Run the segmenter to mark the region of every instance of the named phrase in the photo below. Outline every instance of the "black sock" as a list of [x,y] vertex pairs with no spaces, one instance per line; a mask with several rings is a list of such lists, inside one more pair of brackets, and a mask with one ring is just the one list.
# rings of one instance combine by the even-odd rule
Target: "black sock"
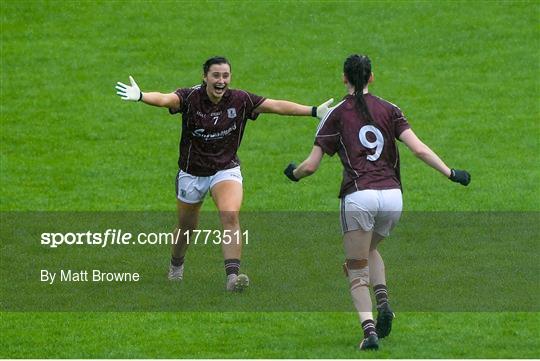
[[240,266],[240,259],[227,259],[224,261],[225,267],[225,269],[227,276],[231,274],[235,274],[238,275]]
[[379,309],[387,305],[388,303],[388,293],[386,285],[380,284],[379,285],[375,285],[373,288],[374,291],[377,304],[377,308]]
[[376,334],[376,331],[374,321],[370,319],[366,320],[367,321],[362,322],[362,326],[364,333],[364,338],[366,338],[373,334],[377,335]]
[[173,256],[171,258],[171,265],[177,267],[181,266],[184,262],[184,256],[178,258]]

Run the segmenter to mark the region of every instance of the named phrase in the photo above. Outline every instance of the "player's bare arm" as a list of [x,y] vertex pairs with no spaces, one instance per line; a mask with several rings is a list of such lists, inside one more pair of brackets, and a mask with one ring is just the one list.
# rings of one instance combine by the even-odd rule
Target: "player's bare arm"
[[451,169],[426,145],[419,139],[411,129],[404,130],[399,137],[413,153],[417,157],[441,173],[454,182],[456,182],[466,186],[470,183],[471,177],[467,171],[455,169]]
[[142,97],[141,101],[146,104],[160,107],[164,107],[174,109],[180,108],[181,103],[179,97],[174,93],[167,93],[167,94],[156,92],[142,92]]
[[142,92],[132,76],[129,76],[130,86],[121,82],[117,82],[116,89],[118,94],[123,100],[132,101],[141,101],[146,104],[160,107],[175,108],[179,108],[181,104],[180,99],[175,93],[167,93],[167,94],[156,92]]
[[309,156],[293,171],[293,175],[298,179],[300,179],[311,175],[315,173],[319,167],[323,156],[323,152],[321,147],[314,145]]
[[401,133],[399,137],[401,141],[405,143],[415,156],[447,177],[450,177],[451,171],[449,167],[438,157],[436,153],[432,151],[429,147],[422,142],[411,129],[407,129]]
[[312,107],[298,104],[293,102],[282,100],[267,99],[255,109],[255,112],[260,113],[272,113],[281,115],[304,116],[308,116],[312,114]]
[[293,102],[282,100],[267,99],[256,108],[254,112],[261,113],[272,113],[282,115],[303,116],[307,116],[311,115],[320,119],[324,118],[329,111],[334,108],[328,106],[334,101],[330,99],[317,107],[313,107],[299,104]]
[[309,156],[297,167],[296,167],[294,163],[290,163],[284,172],[291,180],[296,181],[300,180],[300,179],[311,175],[315,173],[319,167],[324,153],[323,152],[321,147],[314,145]]

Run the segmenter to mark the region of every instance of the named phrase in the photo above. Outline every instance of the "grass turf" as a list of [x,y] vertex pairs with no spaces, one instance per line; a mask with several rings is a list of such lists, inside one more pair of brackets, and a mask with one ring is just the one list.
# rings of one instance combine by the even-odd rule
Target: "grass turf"
[[[7,313],[2,316],[11,327],[4,330],[0,345],[3,351],[3,356],[36,358],[45,356],[53,358],[202,358],[409,358],[517,358],[537,358],[539,322],[538,314],[524,313],[407,313],[399,315],[391,336],[381,342],[381,350],[376,353],[360,353],[354,348],[358,341],[358,326],[353,313],[37,313],[31,314]],[[20,329],[27,330],[24,337],[20,337]],[[17,344],[9,341],[18,338]]]
[[[474,181],[468,189],[449,183],[402,150],[405,209],[416,211],[539,211],[538,163],[538,23],[540,7],[537,2],[249,2],[106,2],[2,1],[1,6],[1,135],[0,182],[2,211],[77,211],[174,210],[173,181],[180,124],[165,111],[121,102],[114,94],[113,83],[133,75],[143,90],[169,91],[200,82],[201,63],[212,54],[225,54],[233,61],[233,86],[269,97],[313,104],[345,94],[340,79],[342,60],[353,51],[371,55],[376,79],[371,91],[400,105],[416,132],[453,167],[470,169]],[[539,358],[538,313],[400,313],[395,331],[377,354],[360,354],[353,350],[360,333],[352,313],[24,313],[1,312],[0,357],[308,357],[415,357]],[[289,184],[280,171],[292,159],[299,161],[310,151],[316,120],[305,118],[288,118],[266,115],[248,126],[240,154],[243,164],[246,210],[336,211],[340,166],[337,159],[325,159],[318,174],[298,185]],[[305,263],[325,255],[304,254]],[[399,242],[388,243],[385,247],[399,247]],[[214,209],[207,200],[205,210]],[[30,261],[39,266],[38,256]]]

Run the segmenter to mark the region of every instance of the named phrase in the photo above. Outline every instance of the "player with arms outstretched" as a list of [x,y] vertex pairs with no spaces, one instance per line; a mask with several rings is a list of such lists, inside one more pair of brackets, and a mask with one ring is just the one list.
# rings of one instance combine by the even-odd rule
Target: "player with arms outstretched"
[[[394,315],[389,305],[384,264],[377,246],[390,232],[399,220],[402,209],[402,198],[398,150],[396,140],[402,141],[418,158],[451,180],[466,186],[470,181],[470,175],[466,171],[451,169],[427,146],[417,137],[399,108],[393,104],[369,93],[367,84],[372,82],[371,61],[367,56],[351,55],[345,60],[343,81],[349,93],[344,100],[331,109],[319,124],[313,149],[308,158],[297,167],[291,162],[284,172],[293,182],[313,174],[318,168],[324,154],[333,155],[338,152],[344,171],[339,196],[341,200],[341,220],[346,261],[344,268],[350,283],[350,292],[363,328],[363,337],[359,349],[378,349],[378,338],[386,337],[390,332]],[[372,314],[372,305],[369,288],[371,284],[377,303],[378,316],[376,325]]]
[[182,280],[184,271],[184,259],[188,246],[187,234],[198,227],[200,209],[206,195],[209,191],[219,212],[224,238],[226,233],[233,237],[232,241],[222,243],[222,252],[225,260],[226,282],[226,289],[230,291],[240,291],[249,285],[249,278],[244,274],[239,274],[242,245],[239,217],[239,213],[243,197],[242,176],[237,154],[248,119],[255,120],[259,113],[273,113],[283,115],[312,116],[321,118],[327,113],[330,100],[318,107],[306,106],[287,101],[269,99],[241,90],[229,88],[232,75],[230,62],[225,57],[212,57],[203,64],[203,84],[190,88],[181,88],[172,93],[142,92],[130,75],[130,85],[118,82],[116,87],[117,93],[123,100],[140,101],[149,105],[168,108],[171,114],[182,113],[182,129],[179,147],[178,172],[176,180],[178,223],[174,236],[180,241],[172,246],[172,254],[168,277],[172,280]]

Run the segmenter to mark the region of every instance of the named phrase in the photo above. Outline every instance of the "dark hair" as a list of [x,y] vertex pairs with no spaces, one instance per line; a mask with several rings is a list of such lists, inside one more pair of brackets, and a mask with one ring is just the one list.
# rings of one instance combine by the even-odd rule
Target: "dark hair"
[[362,115],[364,115],[367,119],[368,123],[372,123],[374,122],[363,96],[363,89],[367,84],[371,75],[371,62],[368,56],[354,54],[347,58],[344,63],[343,71],[350,84],[354,86],[355,90],[355,96],[357,105]]
[[203,74],[206,76],[211,66],[215,64],[228,64],[231,69],[231,65],[229,62],[225,57],[221,56],[215,56],[213,57],[208,59],[203,65]]

